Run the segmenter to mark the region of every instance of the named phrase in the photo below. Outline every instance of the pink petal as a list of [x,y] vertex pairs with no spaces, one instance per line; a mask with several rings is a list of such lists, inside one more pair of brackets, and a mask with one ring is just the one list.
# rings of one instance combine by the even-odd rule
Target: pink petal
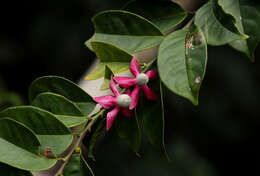
[[137,105],[138,103],[139,96],[140,90],[141,89],[140,86],[136,85],[136,86],[132,92],[130,96],[131,97],[131,101],[132,101],[129,107],[130,110],[134,109]]
[[110,88],[112,92],[113,92],[116,97],[120,95],[119,91],[118,91],[116,86],[112,78],[110,81]]
[[134,57],[133,57],[130,64],[130,70],[135,77],[138,77],[136,76],[140,73],[139,69],[139,66],[136,58]]
[[106,130],[108,131],[111,127],[113,123],[116,118],[118,113],[120,110],[120,109],[118,106],[116,107],[111,111],[108,113],[107,114],[107,119]]
[[97,97],[93,98],[94,100],[95,101],[100,104],[103,108],[107,109],[111,109],[112,107],[116,105],[116,98],[114,96],[110,95],[106,95],[106,96]]
[[118,83],[120,87],[127,88],[129,88],[135,85],[136,84],[136,80],[135,78],[123,77],[114,77],[114,80]]
[[129,108],[123,108],[125,109],[121,109],[121,114],[122,112],[123,116],[128,117],[134,116],[133,115],[132,111],[129,110]]
[[144,96],[149,100],[157,100],[158,98],[156,94],[146,85],[143,87]]
[[147,77],[148,75],[149,80],[155,80],[157,78],[158,74],[159,73],[155,70],[151,70],[147,72],[146,73]]

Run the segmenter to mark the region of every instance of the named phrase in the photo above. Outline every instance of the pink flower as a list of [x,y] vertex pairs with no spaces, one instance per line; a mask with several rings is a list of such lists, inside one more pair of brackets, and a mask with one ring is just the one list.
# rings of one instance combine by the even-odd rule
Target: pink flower
[[151,70],[145,73],[140,73],[139,66],[137,61],[135,57],[132,58],[130,65],[130,70],[135,77],[136,78],[124,77],[114,77],[114,79],[121,87],[125,88],[129,88],[135,86],[135,87],[130,96],[132,101],[132,102],[129,107],[129,109],[133,109],[137,106],[139,97],[139,94],[142,89],[143,92],[145,97],[150,100],[157,100],[158,98],[156,94],[149,88],[147,84],[150,81],[148,80],[153,80],[157,78],[157,71],[153,70]]
[[116,86],[113,80],[111,78],[110,84],[110,88],[112,92],[113,92],[115,96],[109,95],[98,97],[93,98],[94,100],[95,101],[101,105],[104,109],[114,109],[107,113],[107,123],[106,127],[107,131],[110,129],[120,110],[125,117],[129,117],[133,115],[131,111],[129,109],[129,105],[131,104],[130,91],[125,92],[125,94],[120,94],[116,87]]

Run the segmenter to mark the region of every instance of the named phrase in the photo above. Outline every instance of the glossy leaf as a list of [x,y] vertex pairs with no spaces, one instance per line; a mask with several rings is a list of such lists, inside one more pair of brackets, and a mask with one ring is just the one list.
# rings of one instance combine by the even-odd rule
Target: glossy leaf
[[47,169],[51,167],[56,163],[56,159],[48,159],[41,157],[37,154],[37,151],[40,146],[40,142],[39,140],[32,131],[18,122],[8,118],[1,118],[0,121],[0,162],[5,163],[11,166],[21,169],[31,171],[42,170]]
[[0,163],[0,173],[4,173],[4,176],[33,176],[30,172],[18,169],[2,163]]
[[186,36],[186,41],[185,48],[186,46],[185,52],[186,60],[185,58],[189,84],[191,89],[194,94],[198,97],[200,87],[204,78],[207,62],[207,45],[205,37],[203,33],[200,29],[201,28],[194,26],[196,25],[191,25],[188,32]]
[[160,28],[161,31],[165,32],[171,29],[181,23],[187,16],[187,12],[184,10],[178,5],[172,2],[152,1],[151,0],[148,4],[146,0],[137,0],[133,1],[130,1],[124,8],[123,6],[123,10],[129,11],[133,13],[137,14],[147,19],[153,23]]
[[164,137],[164,125],[165,127],[164,120],[164,115],[163,96],[163,92],[159,80],[158,80],[151,82],[149,85],[154,92],[158,95],[159,99],[155,101],[151,101],[146,99],[144,97],[140,99],[140,103],[137,107],[137,112],[138,118],[142,119],[145,132],[151,144],[156,148],[164,152],[168,160],[169,160],[168,155],[165,148]]
[[227,14],[219,7],[215,1],[216,0],[213,0],[207,3],[197,10],[195,17],[195,24],[201,28],[205,35],[207,39],[207,43],[211,45],[223,45],[239,39],[245,39],[248,37],[247,36],[240,33],[237,29],[234,23],[232,16]]
[[135,153],[136,153],[138,157],[139,155],[138,151],[139,152],[141,141],[141,133],[138,120],[137,119],[135,116],[129,117],[125,117],[122,115],[120,113],[115,121],[115,125],[118,134],[120,138],[124,140]]
[[84,116],[84,115],[80,110],[73,102],[62,96],[61,95],[49,92],[45,92],[40,94],[33,100],[32,105],[36,106],[42,109],[44,109],[55,114],[59,115],[78,116]]
[[246,40],[237,40],[229,44],[232,46],[232,47],[244,53],[253,61],[254,61],[254,53],[256,48],[259,43],[260,39],[260,30],[259,32],[260,24],[260,5],[258,4],[244,3],[243,4],[241,0],[230,0],[228,1],[220,0],[218,1],[221,6],[222,6],[223,10],[232,15],[236,19],[236,23],[238,27],[241,32],[246,34],[250,37]]
[[186,98],[191,101],[194,105],[198,105],[198,97],[199,89],[203,79],[205,72],[207,60],[207,49],[205,39],[203,33],[198,29],[191,29],[190,32],[183,30],[179,30],[167,36],[166,38],[160,46],[158,56],[158,69],[160,77],[165,86],[170,90],[178,95]]
[[69,80],[66,79],[62,77],[56,76],[43,76],[33,81],[29,89],[29,99],[31,103],[35,97],[39,94],[45,92],[52,92],[58,94],[59,94],[74,102],[93,102],[92,97],[89,95],[82,89],[77,85]]
[[69,146],[72,142],[73,137],[68,128],[56,118],[53,114],[39,108],[38,108],[31,106],[19,106],[21,107],[16,107],[8,108],[0,113],[0,117],[8,117],[13,119],[23,124],[34,132],[40,140],[41,144],[40,152],[43,153],[47,147],[50,147],[53,153],[57,155],[59,155],[65,151]]
[[84,116],[83,112],[77,107],[75,103],[74,103],[62,96],[54,93],[49,92],[45,92],[40,94],[33,100],[32,105],[40,108],[50,112],[56,115],[57,118],[61,121],[68,127],[74,127],[86,122],[87,120]]
[[238,28],[235,23],[235,18],[231,15],[225,12],[222,7],[218,4],[218,0],[211,0],[212,8],[214,14],[218,21],[226,28],[232,32],[239,35],[243,35],[243,33],[241,33],[238,29]]
[[121,10],[111,10],[103,12],[96,15],[92,20],[94,24],[95,30],[95,34],[91,39],[86,42],[86,44],[92,51],[91,41],[101,41],[109,43],[114,45],[125,50],[130,53],[135,53],[147,49],[151,48],[159,44],[163,40],[163,35],[161,31],[153,24],[147,20],[135,14]]
[[130,70],[129,69],[129,64],[133,56],[125,51],[117,47],[107,43],[95,41],[93,41],[92,44],[93,49],[97,56],[100,60],[100,62],[96,68],[85,78],[88,80],[92,80],[100,78],[105,76],[105,67],[108,66],[114,74]]
[[96,105],[97,104],[91,103],[76,103],[76,104],[84,114],[86,116],[88,116],[94,109]]
[[111,69],[107,66],[105,66],[105,72],[104,81],[101,87],[101,90],[104,90],[109,89],[110,85],[110,81],[112,76],[114,76],[114,75]]

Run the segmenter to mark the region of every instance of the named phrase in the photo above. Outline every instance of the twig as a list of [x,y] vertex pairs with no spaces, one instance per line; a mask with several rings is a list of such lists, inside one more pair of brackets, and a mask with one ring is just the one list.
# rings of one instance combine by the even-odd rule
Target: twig
[[141,72],[143,73],[147,71],[153,64],[157,59],[158,58],[155,58],[147,64],[146,65],[144,69],[143,68]]
[[[67,164],[72,156],[75,150],[81,143],[84,137],[87,133],[91,131],[91,128],[96,121],[105,111],[105,109],[101,109],[96,115],[92,117],[90,117],[86,118],[91,120],[87,125],[85,129],[78,137],[78,138],[75,143],[74,146],[67,156],[66,155],[65,161],[60,168],[57,173],[56,176],[62,175],[62,173]],[[150,61],[142,71],[142,72],[146,72],[153,64],[157,59],[155,58],[151,61]],[[183,28],[184,29],[188,29],[191,24],[192,24],[194,20],[194,16]],[[123,89],[119,92],[121,93],[125,92],[126,89]]]
[[92,126],[101,115],[102,117],[102,115],[105,111],[105,109],[101,109],[96,115],[92,117],[90,122],[88,124],[84,131],[78,136],[76,142],[75,141],[74,146],[67,156],[65,157],[65,161],[57,172],[56,175],[57,176],[62,175],[63,171],[68,163],[74,152],[77,147],[80,146],[81,143],[84,137],[87,133],[88,132],[89,132]]
[[183,28],[185,30],[189,30],[190,25],[191,26],[195,19],[195,16],[193,16],[190,20]]

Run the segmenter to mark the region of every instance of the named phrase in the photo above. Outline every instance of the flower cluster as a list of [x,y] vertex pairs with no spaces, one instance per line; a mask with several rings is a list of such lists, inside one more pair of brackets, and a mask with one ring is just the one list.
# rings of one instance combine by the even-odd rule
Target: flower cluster
[[[109,95],[99,97],[95,97],[94,100],[102,106],[103,108],[108,109],[113,109],[108,113],[107,114],[107,124],[106,128],[108,131],[111,127],[119,112],[121,112],[123,116],[128,117],[132,116],[134,114],[130,111],[133,109],[137,106],[138,102],[139,96],[140,91],[143,91],[145,97],[149,100],[157,100],[158,98],[156,94],[148,87],[147,83],[151,80],[153,80],[157,78],[157,71],[153,70],[151,70],[145,73],[140,73],[139,65],[138,64],[137,60],[134,56],[130,64],[130,70],[131,72],[134,76],[134,78],[126,77],[113,77],[110,82],[110,88],[114,95],[115,96]],[[127,90],[124,94],[120,94],[114,82],[115,81],[120,87],[128,89]],[[131,88],[134,87],[132,91],[131,92]]]

